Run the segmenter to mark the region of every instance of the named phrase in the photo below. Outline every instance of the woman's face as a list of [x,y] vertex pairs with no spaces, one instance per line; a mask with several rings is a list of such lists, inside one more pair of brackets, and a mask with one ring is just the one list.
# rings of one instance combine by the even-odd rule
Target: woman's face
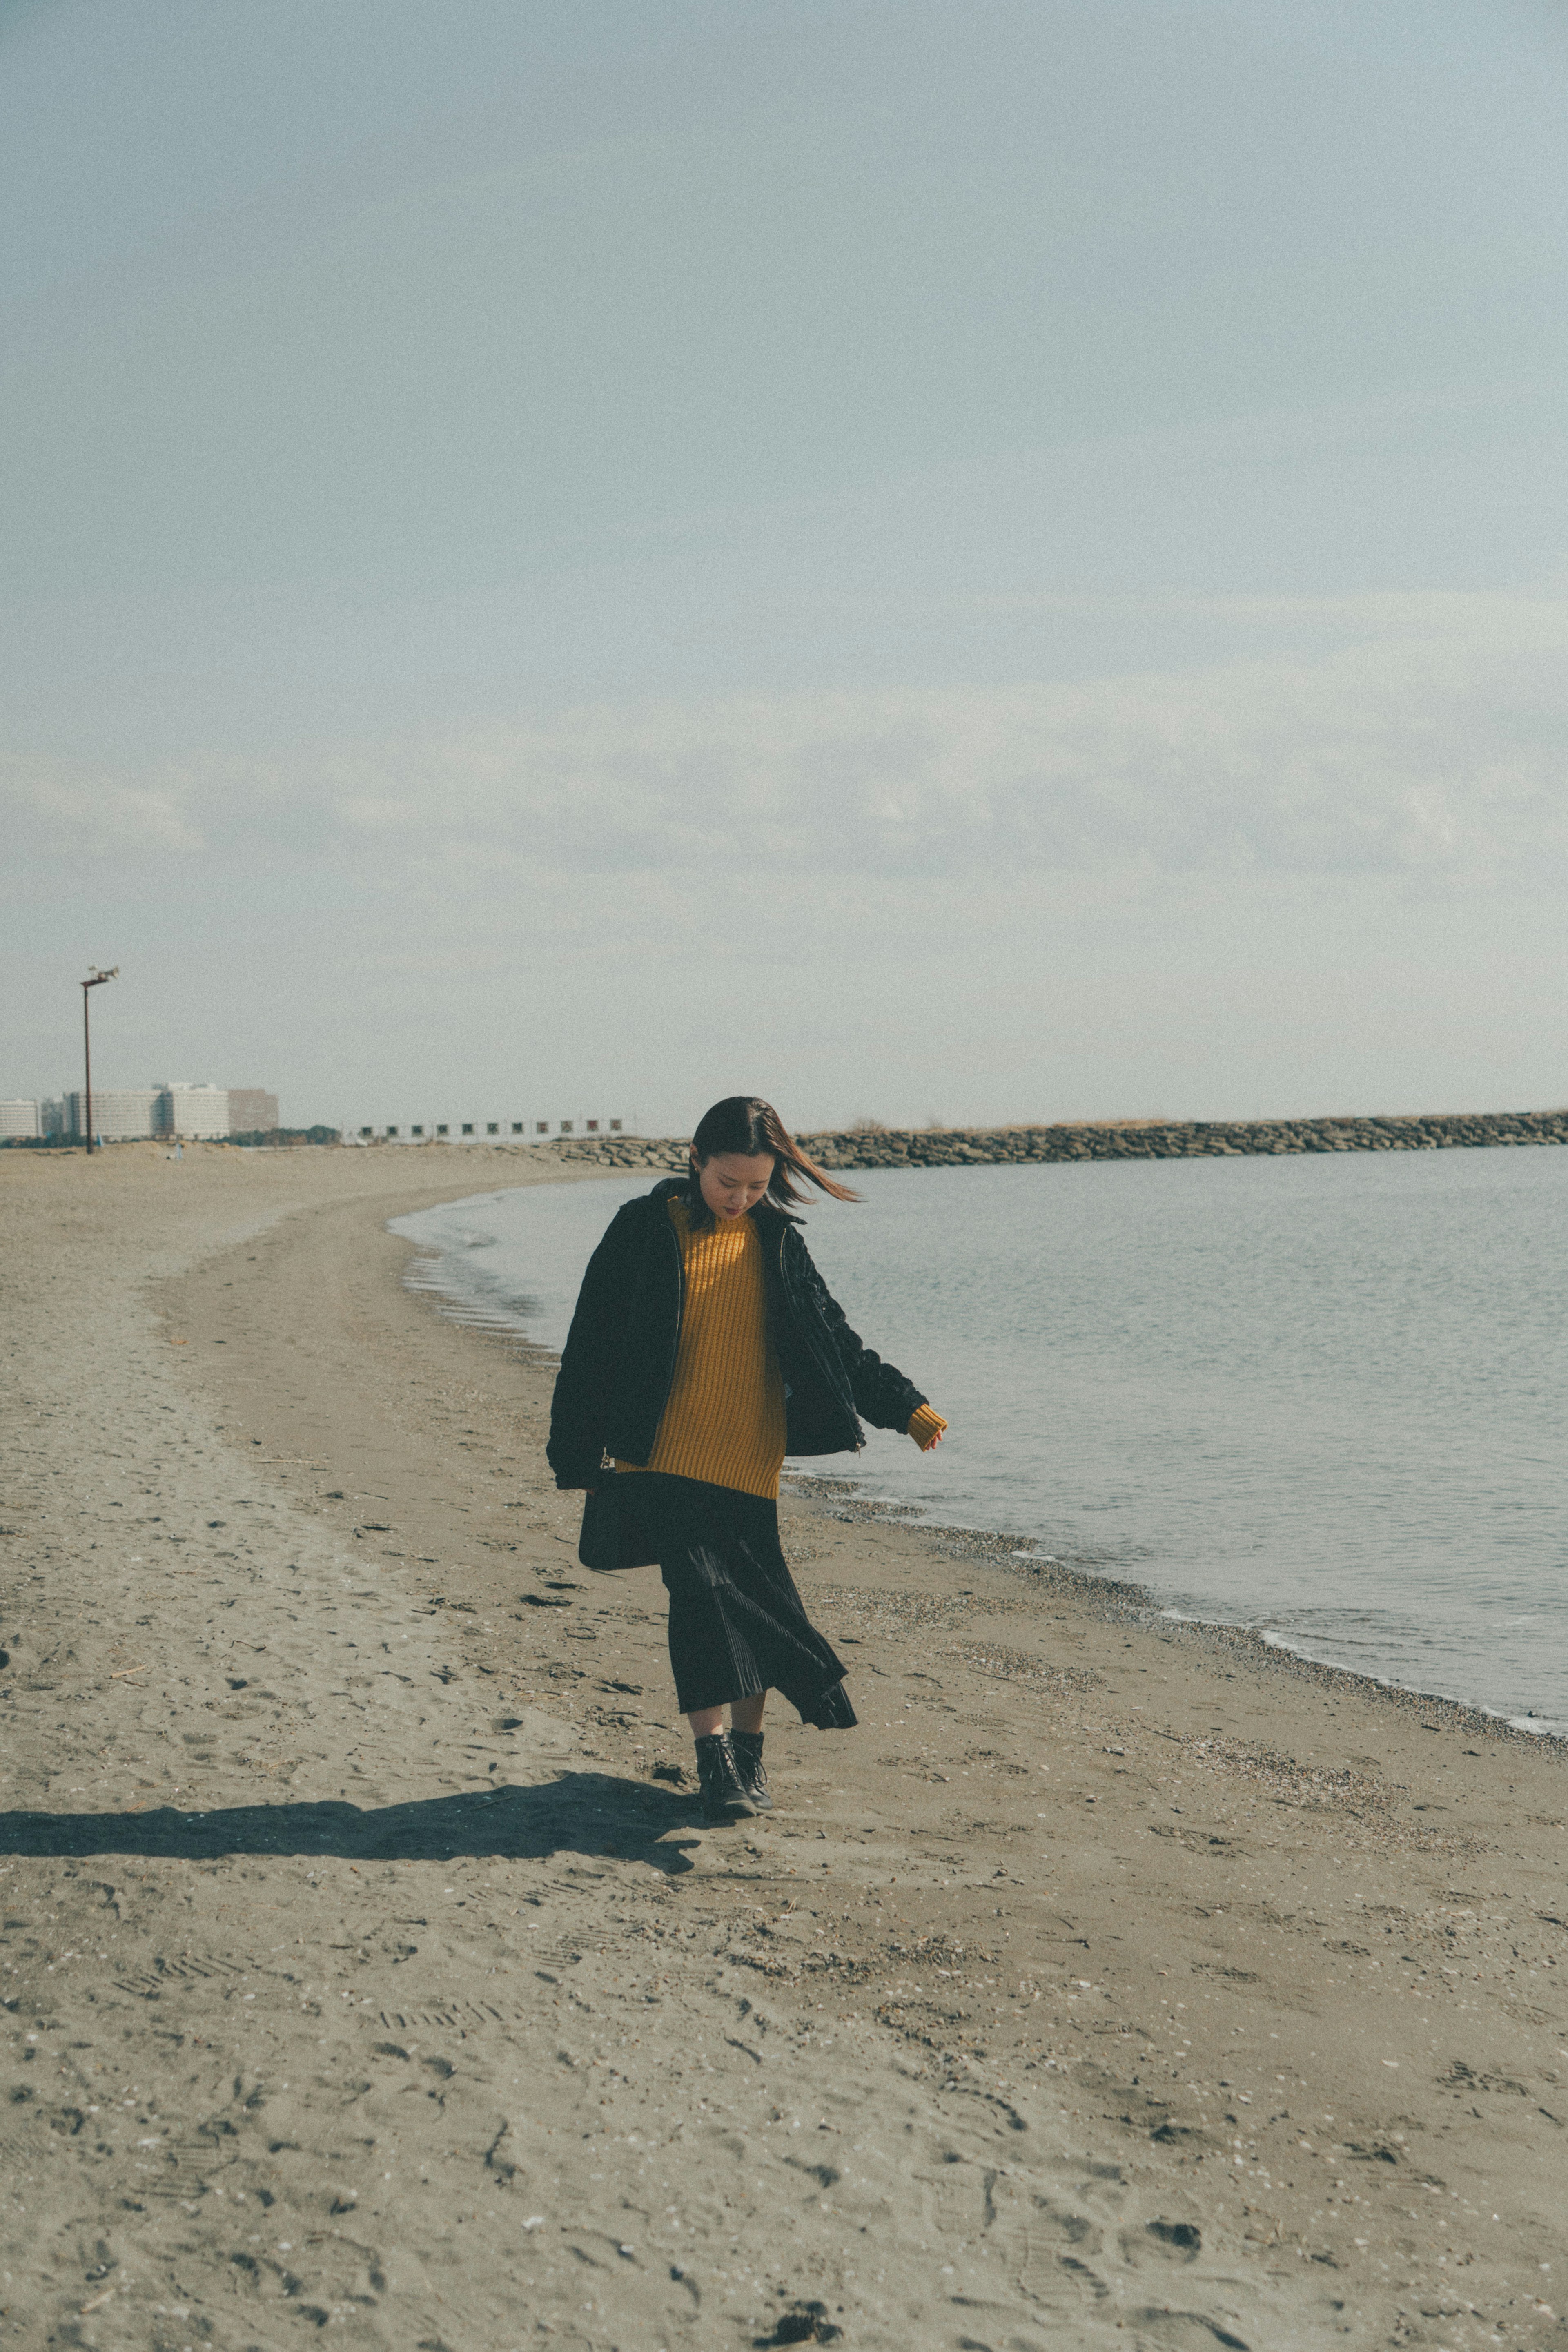
[[717,1154],[706,1161],[699,1161],[694,1152],[693,1164],[696,1170],[702,1199],[719,1223],[732,1222],[748,1213],[764,1197],[776,1168],[774,1155]]

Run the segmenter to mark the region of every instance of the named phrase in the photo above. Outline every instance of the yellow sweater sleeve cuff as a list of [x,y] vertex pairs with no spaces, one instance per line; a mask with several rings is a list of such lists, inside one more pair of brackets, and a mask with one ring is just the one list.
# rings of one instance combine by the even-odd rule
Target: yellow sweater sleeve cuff
[[948,1428],[946,1420],[926,1402],[917,1408],[907,1423],[907,1433],[925,1451]]

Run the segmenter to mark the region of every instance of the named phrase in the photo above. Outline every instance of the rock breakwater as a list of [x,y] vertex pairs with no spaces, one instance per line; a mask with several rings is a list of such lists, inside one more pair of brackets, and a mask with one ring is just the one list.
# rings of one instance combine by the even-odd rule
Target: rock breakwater
[[[1319,1152],[1568,1146],[1568,1110],[1509,1113],[1319,1118],[1270,1121],[1086,1123],[979,1129],[857,1129],[802,1135],[800,1141],[821,1167],[831,1170],[1218,1156],[1269,1156]],[[542,1148],[570,1163],[664,1171],[685,1166],[687,1139],[620,1137],[612,1139],[570,1139]]]

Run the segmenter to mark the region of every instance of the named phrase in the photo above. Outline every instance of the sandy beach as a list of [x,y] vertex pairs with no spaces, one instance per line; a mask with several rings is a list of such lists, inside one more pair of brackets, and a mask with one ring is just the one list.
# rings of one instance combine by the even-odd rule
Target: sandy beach
[[6,2086],[0,2116],[1,2331],[19,2346],[275,2352],[310,2336],[416,2352],[675,2352],[821,2340],[862,2352],[1060,2352],[1060,2347],[1539,2347],[1568,2343],[1568,1757],[1501,1724],[1294,1662],[1244,1637],[1151,1622],[1134,1601],[1015,1559],[1008,1541],[910,1527],[820,1485],[789,1501],[785,1543],[814,1614],[849,1659],[861,1729],[836,1737],[769,1723],[775,1815],[722,1832],[701,1827],[666,1669],[658,1572],[598,1579],[576,1565],[577,1501],[555,1493],[542,1458],[551,1368],[521,1347],[449,1322],[401,1281],[409,1255],[389,1216],[561,1170],[507,1153],[123,1148],[98,1157],[0,1153],[6,1272],[0,1900]]

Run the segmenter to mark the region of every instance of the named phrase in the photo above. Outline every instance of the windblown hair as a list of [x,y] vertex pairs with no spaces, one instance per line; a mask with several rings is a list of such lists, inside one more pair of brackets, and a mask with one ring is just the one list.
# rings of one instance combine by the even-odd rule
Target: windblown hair
[[691,1143],[695,1160],[686,1187],[685,1204],[695,1230],[703,1230],[715,1220],[701,1194],[696,1168],[723,1154],[755,1157],[773,1154],[774,1168],[766,1196],[769,1203],[794,1223],[790,1206],[805,1198],[793,1181],[797,1175],[835,1200],[855,1202],[861,1196],[821,1171],[789,1135],[775,1108],[760,1097],[731,1097],[713,1105],[697,1124]]

